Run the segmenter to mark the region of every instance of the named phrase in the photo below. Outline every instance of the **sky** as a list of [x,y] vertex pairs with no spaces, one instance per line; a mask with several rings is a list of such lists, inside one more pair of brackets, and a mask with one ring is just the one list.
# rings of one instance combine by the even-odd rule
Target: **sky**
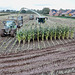
[[51,9],[55,9],[59,10],[60,8],[65,9],[75,9],[75,0],[0,0],[0,10],[4,10],[8,9],[15,10],[19,10],[23,7],[30,9],[44,9],[42,8],[47,7]]

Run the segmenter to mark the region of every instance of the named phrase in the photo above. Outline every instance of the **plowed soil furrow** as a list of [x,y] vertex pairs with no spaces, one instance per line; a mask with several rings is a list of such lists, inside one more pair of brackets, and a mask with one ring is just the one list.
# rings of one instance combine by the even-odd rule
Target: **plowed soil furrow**
[[14,54],[9,54],[5,56],[7,57],[3,56],[0,56],[1,60],[0,58],[0,71],[2,74],[11,75],[11,74],[15,75],[20,74],[24,75],[37,74],[43,72],[44,72],[60,69],[64,69],[70,67],[74,67],[75,65],[75,40],[74,42],[66,43],[63,45],[62,44],[60,45],[55,46],[40,50],[30,50],[25,52],[27,53],[21,52],[16,53],[13,55]]
[[1,47],[5,47],[4,48],[8,45],[9,45],[11,41],[14,41],[12,39],[14,38],[10,38],[5,41],[6,43]]
[[[47,72],[47,71],[50,71],[53,70],[53,71],[57,69],[65,69],[65,68],[68,68],[68,67],[71,68],[75,66],[75,64],[69,65],[67,64],[67,66],[66,65],[62,65],[60,64],[61,66],[54,66],[54,64],[53,65],[52,64],[49,64],[49,65],[46,64],[39,66],[39,68],[37,66],[35,68],[32,68],[28,70],[25,70],[26,67],[24,66],[23,67],[19,67],[19,68],[13,68],[13,69],[5,69],[1,71],[0,72],[7,74],[7,75],[10,74],[10,75],[13,74],[14,75],[14,74],[22,74],[22,75],[25,75],[26,74],[26,75],[37,74],[39,75],[38,73],[41,73],[41,72]],[[24,74],[22,74],[23,72]],[[65,75],[63,74],[63,75]],[[62,66],[63,66],[63,67]]]
[[[41,42],[41,41],[40,39],[39,44],[36,40],[34,43],[34,47],[33,45],[33,41],[30,42],[29,47],[27,42],[26,42],[23,47],[23,42],[21,42],[21,46],[20,48],[19,44],[17,40],[15,44],[14,42],[15,40],[13,37],[13,41],[8,37],[0,37],[0,75],[75,75],[75,39],[74,37],[73,39],[55,40],[50,41],[52,40],[45,40]],[[74,28],[75,24],[74,25],[75,21],[75,20],[67,19],[52,17],[48,17],[48,19],[46,23],[40,25],[42,26],[46,26],[46,24],[51,26],[59,25],[61,24],[66,26],[68,24],[69,26],[73,26]],[[34,29],[35,25],[36,24],[37,24],[37,28],[38,26],[39,28],[40,24],[38,25],[36,22],[36,20],[29,20],[29,17],[30,15],[25,14],[23,18],[23,22],[24,24],[22,28],[30,28],[32,26]],[[58,73],[54,74],[51,73],[53,72],[57,72],[55,71],[59,71]],[[64,69],[65,73],[63,72],[59,72]],[[68,69],[70,69],[69,71],[65,71]],[[75,37],[75,35],[73,36]],[[72,69],[73,67],[74,69]]]
[[[22,56],[14,58],[3,59],[1,60],[0,58],[0,61],[8,62],[9,60],[9,62],[13,62],[13,60],[17,61],[18,60],[25,60],[37,57],[41,56],[45,56],[47,54],[53,54],[53,53],[57,54],[59,51],[59,54],[63,53],[63,54],[71,52],[75,53],[74,52],[75,47],[71,48],[73,49],[69,48],[65,48],[70,50],[67,51],[67,50],[62,51],[64,50],[60,49],[62,50],[58,49],[52,51],[48,50],[46,51],[48,52],[44,52],[32,55],[34,54],[31,55],[23,56]],[[4,62],[2,62],[2,63],[3,63]]]
[[[27,49],[27,53],[25,50],[26,53],[23,52],[22,54],[18,53],[17,54],[15,53],[14,55],[12,54],[13,55],[1,56],[0,59],[3,58],[1,59],[5,58],[9,58],[12,57],[10,58],[17,57],[25,55],[28,55],[30,53],[31,54],[35,54],[36,51],[36,53],[45,52],[51,50],[53,51],[55,49],[61,50],[62,48],[62,46],[61,44],[59,49],[59,45],[58,45],[54,47],[50,47],[50,49],[46,48],[48,49],[38,50],[32,50],[28,51]],[[65,45],[64,43],[63,48],[63,49],[65,48],[67,48],[65,49],[70,48],[70,44],[72,44],[74,46],[73,44],[75,44],[75,42],[71,42],[73,43],[69,43]],[[69,47],[68,48],[68,46],[69,46]]]
[[[0,48],[2,45],[3,43],[6,44],[6,41],[9,39],[7,37],[5,38],[5,37],[2,38],[0,42]],[[10,39],[10,38],[9,38]]]
[[[0,46],[2,42],[3,42],[5,38],[4,37],[0,37]],[[6,39],[7,39],[7,38],[6,37]]]
[[[75,61],[75,55],[74,56],[70,56],[71,55],[64,57],[62,56],[63,57],[58,59],[58,56],[57,57],[50,58],[50,56],[46,56],[46,59],[40,60],[40,58],[38,59],[36,57],[37,61],[35,59],[29,60],[29,61],[23,61],[23,62],[19,61],[18,63],[14,63],[14,62],[13,63],[9,63],[9,64],[8,63],[6,64],[5,62],[3,65],[0,65],[0,69],[3,69],[3,68],[12,68],[13,67],[25,66],[25,65],[34,65],[34,64],[37,64],[39,62],[39,64],[43,64],[44,61],[44,64],[48,62],[50,65],[51,63],[63,63],[63,62],[66,62],[66,61],[71,64],[73,62]],[[40,57],[43,58],[43,57]],[[73,60],[73,61],[72,61]],[[71,63],[70,62],[71,62]]]

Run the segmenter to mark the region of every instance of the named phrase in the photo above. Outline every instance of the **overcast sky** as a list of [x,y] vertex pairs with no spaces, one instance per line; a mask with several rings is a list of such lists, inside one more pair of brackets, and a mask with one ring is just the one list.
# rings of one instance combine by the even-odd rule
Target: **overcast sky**
[[75,0],[0,0],[0,10],[4,10],[2,9],[6,10],[4,9],[10,9],[19,10],[23,7],[31,9],[41,9],[45,7],[49,7],[51,9],[61,9],[59,8],[66,9],[75,9]]

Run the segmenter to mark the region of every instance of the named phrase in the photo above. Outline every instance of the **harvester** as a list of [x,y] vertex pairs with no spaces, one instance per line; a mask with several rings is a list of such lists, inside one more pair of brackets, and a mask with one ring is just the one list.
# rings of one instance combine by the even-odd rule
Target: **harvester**
[[21,28],[19,27],[23,26],[23,16],[20,16],[16,18],[13,16],[9,16],[11,17],[7,17],[9,18],[3,21],[4,27],[4,28],[0,30],[0,34],[2,37],[7,35],[11,35],[9,36],[14,37],[16,34],[17,28]]
[[[46,20],[48,20],[48,18],[40,15],[40,14],[35,11],[31,9],[25,8],[23,6],[23,9],[22,7],[20,11],[25,10],[29,10],[38,15],[38,17],[36,17],[37,22],[40,24],[41,23],[45,23]],[[31,18],[32,20],[32,16],[30,16]]]

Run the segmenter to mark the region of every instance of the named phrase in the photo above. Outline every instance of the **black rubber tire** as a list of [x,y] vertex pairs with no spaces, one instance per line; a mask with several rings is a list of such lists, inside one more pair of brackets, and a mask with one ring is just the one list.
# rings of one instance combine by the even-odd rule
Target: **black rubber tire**
[[0,34],[2,38],[3,37],[6,36],[4,34],[4,30],[0,30]]
[[11,34],[10,32],[11,37],[15,37],[16,35],[16,31],[15,30],[11,30]]
[[17,28],[21,28],[18,24],[17,27]]

